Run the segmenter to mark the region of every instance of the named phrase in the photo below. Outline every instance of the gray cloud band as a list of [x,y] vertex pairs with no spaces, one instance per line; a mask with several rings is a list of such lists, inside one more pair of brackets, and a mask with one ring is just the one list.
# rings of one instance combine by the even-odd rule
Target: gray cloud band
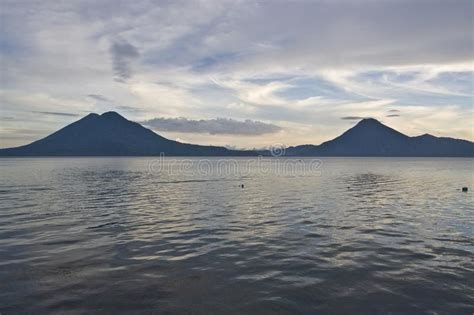
[[249,120],[239,121],[231,119],[219,118],[207,120],[193,120],[185,118],[156,118],[149,120],[141,122],[147,126],[157,130],[163,131],[189,133],[206,133],[211,134],[246,135],[250,136],[255,135],[259,135],[275,133],[283,129],[279,126],[258,121]]

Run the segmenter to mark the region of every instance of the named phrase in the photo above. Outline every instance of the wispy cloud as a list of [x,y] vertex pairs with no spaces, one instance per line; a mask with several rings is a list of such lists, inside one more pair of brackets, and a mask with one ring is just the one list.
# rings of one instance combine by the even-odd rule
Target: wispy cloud
[[112,57],[113,68],[115,75],[115,80],[120,82],[124,82],[132,76],[132,62],[140,56],[138,49],[127,41],[123,39],[115,39],[111,44],[110,48],[110,52]]
[[247,120],[243,121],[239,121],[232,119],[220,118],[205,120],[193,120],[185,118],[155,118],[142,122],[143,124],[157,130],[164,131],[186,133],[207,133],[213,135],[217,135],[221,134],[228,135],[235,135],[254,136],[275,133],[282,130],[282,128],[278,126],[258,121]]
[[[280,132],[266,133],[256,137],[242,137],[238,133],[210,136],[210,132],[180,134],[190,142],[205,144],[230,144],[242,147],[263,147],[279,141],[291,145],[301,143],[319,143],[343,132],[354,120],[369,117],[382,119],[389,115],[401,115],[400,119],[390,119],[393,127],[408,134],[428,133],[474,140],[472,102],[474,95],[472,90],[474,67],[472,60],[472,0],[442,1],[392,1],[150,1],[118,2],[114,0],[62,2],[61,1],[7,1],[0,12],[1,101],[2,115],[15,118],[42,136],[64,125],[61,115],[36,115],[32,112],[70,113],[120,111],[133,121],[143,121],[158,117],[228,117],[240,122],[248,119],[282,127]],[[0,128],[0,138],[12,135],[15,131]],[[1,121],[5,125],[15,122]]]
[[342,120],[360,120],[368,118],[368,117],[352,116],[344,116],[346,117],[341,117]]
[[61,112],[56,112],[38,111],[34,111],[34,113],[42,114],[46,115],[61,116],[74,117],[78,117],[81,115],[71,113]]
[[93,99],[97,101],[105,102],[109,102],[110,100],[106,97],[102,95],[98,94],[88,94],[87,96],[92,99]]

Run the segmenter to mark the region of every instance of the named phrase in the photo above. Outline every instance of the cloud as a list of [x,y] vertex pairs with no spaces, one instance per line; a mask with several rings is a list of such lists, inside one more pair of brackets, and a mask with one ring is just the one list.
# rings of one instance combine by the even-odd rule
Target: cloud
[[36,112],[51,113],[69,113],[62,111],[66,108],[70,112],[88,112],[93,111],[93,106],[87,102],[84,102],[83,97],[77,99],[66,97],[55,97],[46,93],[22,93],[17,90],[12,91],[8,90],[0,90],[0,95],[2,111],[16,113],[32,113]]
[[388,114],[390,115],[386,115],[386,117],[400,117],[400,115],[398,114]]
[[351,116],[344,116],[346,117],[341,117],[342,120],[360,120],[365,119],[370,117]]
[[115,75],[115,80],[119,82],[124,82],[129,79],[132,75],[132,70],[131,65],[140,55],[138,49],[127,41],[123,39],[115,39],[111,44],[110,48],[110,52],[112,56],[113,68]]
[[90,94],[86,95],[90,98],[91,98],[97,101],[105,102],[109,102],[110,100],[106,97],[102,95],[98,94]]
[[[353,122],[343,117],[374,117],[381,120],[387,115],[403,113],[403,119],[392,119],[395,128],[408,133],[428,132],[453,137],[474,139],[472,99],[473,66],[472,59],[472,0],[434,1],[264,1],[250,0],[228,1],[159,1],[137,0],[133,2],[109,0],[95,1],[25,1],[8,1],[0,11],[1,105],[2,115],[12,117],[43,136],[63,126],[69,118],[56,115],[36,115],[33,111],[69,113],[120,111],[133,121],[143,121],[158,117],[229,117],[236,121],[249,119],[283,127],[281,132],[265,134],[259,137],[242,137],[238,134],[220,134],[219,138],[205,133],[185,134],[186,141],[205,144],[265,147],[274,142],[283,142],[289,145],[304,143],[319,143],[343,132]],[[14,130],[0,127],[0,138],[14,135]],[[3,126],[14,122],[2,121]]]
[[70,113],[60,112],[56,112],[38,111],[34,111],[34,113],[44,114],[47,115],[62,116],[73,117],[77,117],[81,115]]
[[281,127],[271,124],[251,120],[239,121],[232,119],[220,118],[205,120],[193,120],[180,117],[182,118],[156,118],[141,122],[145,125],[157,130],[162,131],[186,133],[205,133],[213,135],[236,135],[253,136],[274,133],[281,131]]
[[387,112],[399,112],[401,111],[394,109],[392,109]]

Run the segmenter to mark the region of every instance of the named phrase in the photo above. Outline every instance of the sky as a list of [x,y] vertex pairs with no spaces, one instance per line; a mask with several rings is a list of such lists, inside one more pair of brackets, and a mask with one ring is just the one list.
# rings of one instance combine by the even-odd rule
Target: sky
[[319,144],[337,136],[365,117],[372,117],[410,136],[429,134],[474,140],[474,2],[470,0],[435,1],[330,0],[202,1],[195,0],[175,1],[48,1],[0,0],[0,147],[18,146],[40,139],[91,112],[117,111],[128,119],[139,122],[167,138],[190,143],[221,145],[238,148],[261,148],[273,145]]

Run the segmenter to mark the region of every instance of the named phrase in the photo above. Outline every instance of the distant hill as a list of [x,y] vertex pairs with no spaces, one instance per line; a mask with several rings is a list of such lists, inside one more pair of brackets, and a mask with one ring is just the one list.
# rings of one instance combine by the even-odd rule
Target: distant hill
[[[108,112],[101,115],[93,113],[40,140],[24,146],[14,148],[0,149],[0,156],[157,156],[161,154],[168,156],[242,156],[271,155],[269,151],[244,151],[230,150],[222,147],[187,144],[167,139],[137,123],[128,120],[115,112]],[[449,138],[441,138],[426,134],[418,137],[410,137],[384,125],[375,119],[363,119],[355,126],[336,138],[318,145],[303,145],[287,148],[285,156],[379,156],[462,157],[474,157],[474,143],[469,141]]]
[[40,140],[24,146],[6,149],[0,149],[0,156],[156,156],[162,153],[169,156],[223,156],[256,155],[253,151],[234,151],[221,147],[186,144],[164,138],[139,124],[128,120],[115,112],[107,112],[101,115],[93,113]]
[[335,139],[325,142],[320,145],[302,145],[288,148],[286,151],[286,156],[379,156],[446,157],[474,157],[474,143],[469,141],[450,138],[441,138],[426,134],[418,137],[409,137],[385,125],[374,119],[370,118],[361,120],[358,124]]

